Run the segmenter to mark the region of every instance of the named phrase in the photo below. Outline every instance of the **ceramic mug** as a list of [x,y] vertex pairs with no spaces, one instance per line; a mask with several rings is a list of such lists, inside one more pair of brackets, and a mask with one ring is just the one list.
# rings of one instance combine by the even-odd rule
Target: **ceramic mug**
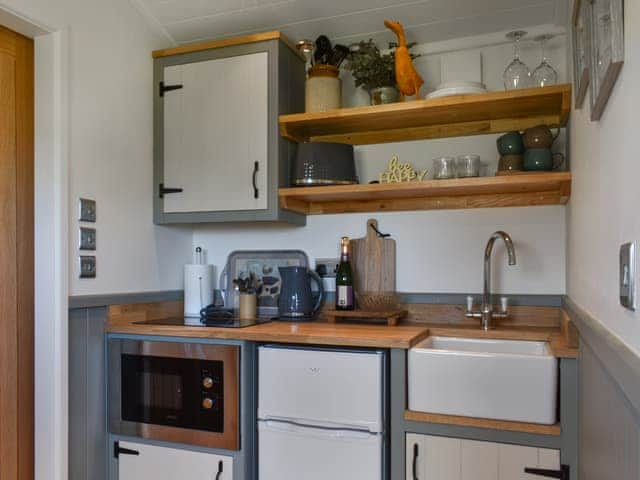
[[561,129],[558,129],[554,135],[547,125],[539,125],[525,130],[522,136],[525,149],[545,148],[549,149],[558,136]]
[[525,151],[523,165],[525,170],[530,171],[550,171],[558,168],[563,163],[565,158],[562,153],[553,153],[549,148],[533,148]]
[[499,171],[519,171],[523,170],[523,155],[519,154],[509,154],[507,155],[502,155],[500,158],[498,168]]
[[516,131],[512,131],[505,134],[501,136],[497,139],[497,149],[501,155],[516,154],[522,154],[524,151],[524,146],[522,137],[520,133]]

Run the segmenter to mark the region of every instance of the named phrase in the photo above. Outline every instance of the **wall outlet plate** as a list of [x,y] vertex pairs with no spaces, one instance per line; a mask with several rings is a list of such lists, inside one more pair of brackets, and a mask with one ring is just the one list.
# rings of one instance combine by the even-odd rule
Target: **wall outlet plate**
[[96,250],[97,235],[95,228],[80,227],[79,232],[79,250]]
[[96,222],[96,204],[95,200],[80,198],[79,201],[79,220],[87,222]]
[[620,249],[619,261],[620,265],[619,283],[620,295],[620,302],[622,306],[630,310],[635,311],[636,307],[635,300],[636,294],[635,290],[636,278],[636,249],[635,244],[630,242],[622,245]]
[[96,268],[96,256],[85,256],[81,255],[79,258],[79,278],[95,278],[97,273]]
[[323,278],[335,278],[337,269],[340,262],[339,259],[335,258],[328,259],[326,258],[318,258],[315,262],[315,269],[318,274]]

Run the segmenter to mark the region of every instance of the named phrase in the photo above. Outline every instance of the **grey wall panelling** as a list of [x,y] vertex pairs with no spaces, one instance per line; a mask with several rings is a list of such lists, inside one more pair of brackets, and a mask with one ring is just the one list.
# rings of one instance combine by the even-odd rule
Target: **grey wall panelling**
[[404,415],[407,403],[406,394],[407,382],[406,377],[407,351],[402,349],[391,349],[391,479],[405,479],[406,433],[413,433],[512,444],[532,446],[541,448],[560,449],[562,462],[571,465],[571,480],[577,480],[577,458],[576,454],[577,432],[577,411],[572,403],[577,397],[577,361],[570,359],[560,361],[562,434],[558,436],[503,431],[480,428],[406,421]]
[[639,480],[640,474],[640,357],[598,321],[586,313],[569,298],[565,298],[565,308],[580,332],[579,419],[579,480]]
[[106,321],[106,308],[96,308],[92,309],[74,309],[69,312],[69,480],[105,480],[107,471],[106,450],[105,358],[104,351],[104,337]]
[[285,222],[300,225],[306,224],[306,216],[279,208],[278,195],[278,186],[289,186],[289,166],[295,153],[296,145],[279,137],[278,114],[300,112],[304,110],[304,61],[277,39],[263,42],[214,49],[154,59],[154,89],[164,77],[164,67],[169,66],[267,51],[269,55],[268,144],[268,210],[252,211],[198,212],[186,213],[164,213],[162,203],[157,190],[159,184],[163,183],[164,169],[164,138],[163,134],[164,104],[157,91],[154,91],[154,222],[158,224],[220,222],[251,222],[255,221],[276,222]]

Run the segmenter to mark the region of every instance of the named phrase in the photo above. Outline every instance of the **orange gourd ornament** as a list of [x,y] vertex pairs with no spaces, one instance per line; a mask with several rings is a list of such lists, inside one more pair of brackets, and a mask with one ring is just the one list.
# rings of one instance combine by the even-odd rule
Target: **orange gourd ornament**
[[384,25],[396,34],[398,41],[398,46],[395,51],[395,70],[397,85],[403,100],[405,96],[414,96],[420,100],[420,89],[424,81],[415,68],[407,46],[406,36],[402,25],[396,21],[385,20]]

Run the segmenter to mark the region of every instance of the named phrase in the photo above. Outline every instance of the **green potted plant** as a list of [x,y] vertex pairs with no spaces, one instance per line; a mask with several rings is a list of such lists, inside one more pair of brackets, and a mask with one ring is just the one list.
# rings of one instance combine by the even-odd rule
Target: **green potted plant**
[[[351,45],[346,67],[351,73],[354,78],[355,86],[364,88],[369,93],[372,105],[397,102],[399,95],[396,87],[395,66],[395,43],[390,43],[388,52],[382,53],[372,39]],[[412,59],[420,56],[412,54]],[[416,44],[409,44],[409,49]]]

